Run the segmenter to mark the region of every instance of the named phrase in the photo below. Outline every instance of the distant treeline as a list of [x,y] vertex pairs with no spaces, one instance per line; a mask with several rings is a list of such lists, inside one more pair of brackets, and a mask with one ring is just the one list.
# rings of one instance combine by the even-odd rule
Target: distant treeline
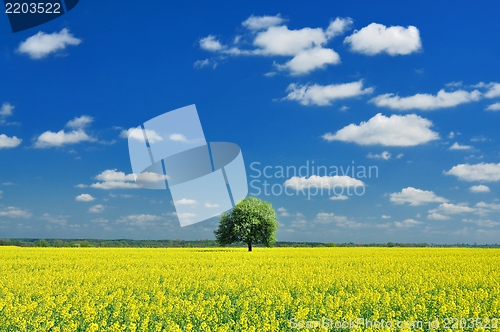
[[[109,248],[206,248],[219,247],[218,243],[214,240],[207,240],[209,239],[191,241],[178,239],[174,240],[139,240],[121,239],[111,240],[89,239],[32,239],[23,238],[19,239],[0,239],[0,246],[39,247],[86,247]],[[466,244],[462,243],[452,244],[405,243],[398,243],[394,242],[361,244],[351,242],[347,243],[335,243],[331,242],[327,243],[317,242],[285,242],[281,241],[275,243],[273,247],[450,247],[483,248],[500,248],[500,244],[487,244],[483,245],[477,244]],[[230,245],[229,247],[246,247],[245,243]]]

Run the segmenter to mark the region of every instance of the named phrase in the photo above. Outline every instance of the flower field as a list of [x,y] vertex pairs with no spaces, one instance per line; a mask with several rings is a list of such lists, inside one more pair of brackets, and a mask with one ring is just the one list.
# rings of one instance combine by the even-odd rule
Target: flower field
[[32,248],[0,247],[0,331],[291,331],[295,330],[396,331],[498,331],[500,312],[500,249],[382,248],[257,248],[250,253],[243,249],[166,249]]

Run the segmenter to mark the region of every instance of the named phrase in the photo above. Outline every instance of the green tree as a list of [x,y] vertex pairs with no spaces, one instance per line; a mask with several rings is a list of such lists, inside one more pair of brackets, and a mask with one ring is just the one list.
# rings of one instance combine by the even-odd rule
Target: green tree
[[275,211],[270,203],[262,201],[255,197],[248,197],[238,203],[230,212],[226,212],[221,216],[218,229],[214,231],[215,236],[218,243],[223,246],[238,242],[246,243],[248,247],[248,251],[252,251],[252,245],[257,244],[263,244],[269,247],[276,242],[276,238],[275,233],[278,228],[277,217]]

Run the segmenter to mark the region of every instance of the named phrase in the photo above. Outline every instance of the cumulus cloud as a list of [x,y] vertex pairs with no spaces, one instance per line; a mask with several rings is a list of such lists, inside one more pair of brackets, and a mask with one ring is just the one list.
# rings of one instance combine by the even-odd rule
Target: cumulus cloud
[[333,200],[348,200],[348,196],[344,195],[338,195],[336,196],[332,196],[328,199]]
[[382,215],[381,218],[384,219],[391,219],[391,216],[387,215]]
[[497,164],[493,163],[481,163],[477,164],[460,164],[452,167],[449,171],[445,172],[446,175],[453,175],[457,177],[462,180],[469,181],[500,181],[500,163]]
[[30,212],[14,207],[9,207],[5,208],[2,210],[0,210],[0,217],[19,218],[23,218],[27,219],[32,217],[32,215]]
[[318,69],[322,69],[326,67],[326,65],[332,64],[336,64],[340,63],[340,56],[336,52],[330,49],[319,47],[314,48],[305,50],[301,52],[294,56],[291,60],[287,62],[283,65],[277,65],[277,68],[281,70],[288,70],[293,75],[301,75],[306,74],[313,70]]
[[367,156],[368,158],[375,159],[389,160],[391,158],[391,154],[387,151],[384,151],[380,154],[375,154],[369,153]]
[[342,18],[338,17],[333,21],[331,21],[328,27],[325,32],[325,34],[327,38],[331,38],[344,34],[347,30],[351,28],[353,21],[351,18]]
[[407,219],[399,223],[398,221],[394,222],[394,225],[398,228],[408,228],[416,226],[422,224],[422,222],[412,219]]
[[201,48],[205,50],[213,52],[221,50],[223,47],[219,40],[217,40],[215,36],[211,35],[207,36],[208,37],[203,38],[199,41],[200,47]]
[[81,194],[76,197],[75,200],[81,202],[87,202],[94,201],[95,199],[94,197],[89,194]]
[[350,46],[351,51],[361,53],[368,55],[375,55],[381,53],[386,53],[392,56],[399,55],[405,55],[421,50],[421,42],[419,30],[414,26],[409,26],[405,28],[401,26],[395,26],[387,27],[381,24],[372,23],[367,26],[345,38],[344,42]]
[[500,225],[500,222],[496,221],[488,220],[479,219],[481,220],[466,219],[462,219],[462,222],[473,223],[480,227],[495,227]]
[[449,220],[450,218],[451,217],[442,214],[436,213],[430,213],[429,215],[428,213],[427,219],[436,220]]
[[92,213],[100,213],[104,212],[105,208],[102,204],[98,204],[96,205],[95,205],[89,208],[89,212]]
[[149,129],[141,130],[135,130],[139,128],[134,127],[136,128],[130,128],[127,130],[122,130],[120,134],[121,139],[122,138],[131,138],[137,140],[141,142],[144,142],[144,134],[143,132],[145,131],[148,141],[148,142],[152,144],[158,142],[163,141],[163,137],[154,130]]
[[364,186],[363,182],[357,179],[347,176],[321,176],[313,175],[308,178],[304,177],[300,177],[294,176],[284,182],[285,187],[289,187],[293,189],[298,190],[314,188],[322,188],[335,190],[335,188],[354,187]]
[[312,85],[305,84],[307,85],[290,84],[287,89],[290,93],[282,99],[287,100],[293,100],[298,102],[303,105],[315,105],[322,106],[331,105],[331,102],[336,100],[350,98],[362,95],[373,93],[373,87],[363,89],[363,83],[361,79],[360,81],[341,84],[333,84],[324,86],[316,84]]
[[493,104],[492,104],[487,107],[486,110],[489,111],[500,111],[500,102],[498,102]]
[[161,220],[162,218],[158,216],[149,214],[138,214],[134,215],[125,216],[115,221],[118,223],[124,223],[133,226],[146,226],[151,224],[155,221]]
[[438,202],[447,202],[448,200],[442,197],[437,196],[434,192],[413,188],[415,187],[408,187],[399,192],[390,194],[390,201],[396,204],[401,204],[408,203],[412,206],[417,206],[429,203]]
[[169,134],[169,139],[173,141],[180,142],[188,142],[188,140],[183,134],[175,133],[170,135]]
[[362,145],[375,145],[377,144],[385,146],[415,146],[420,144],[424,144],[430,141],[439,139],[439,135],[431,130],[432,122],[415,114],[403,115],[405,116],[394,115],[387,117],[379,113],[366,122],[361,122],[360,125],[351,124],[337,131],[335,134],[327,133],[322,136],[326,141],[333,141],[335,140],[347,142],[353,142]]
[[470,192],[475,193],[481,193],[490,192],[490,188],[488,186],[484,185],[474,185],[476,186],[471,186],[469,189]]
[[268,28],[274,26],[280,25],[286,21],[278,14],[279,15],[273,16],[255,16],[253,15],[243,22],[242,23],[243,26],[250,30],[263,30]]
[[174,202],[176,203],[174,204],[179,205],[193,205],[197,203],[196,200],[183,198]]
[[34,146],[37,148],[41,148],[60,147],[66,145],[75,144],[83,142],[93,142],[97,140],[85,132],[85,128],[93,122],[93,118],[89,116],[84,115],[80,117],[76,117],[72,120],[67,123],[66,127],[73,129],[67,133],[64,129],[57,132],[47,131],[43,133],[37,138]]
[[56,132],[47,131],[41,134],[37,139],[35,143],[35,147],[39,148],[60,147],[66,145],[75,144],[83,142],[92,142],[97,140],[90,136],[82,130],[76,130],[69,132],[65,132],[63,129],[56,133]]
[[459,90],[451,92],[447,92],[442,89],[436,95],[426,94],[417,94],[407,97],[400,97],[394,94],[390,93],[380,95],[370,100],[372,102],[379,107],[386,107],[394,110],[403,111],[414,109],[422,110],[426,111],[453,107],[462,104],[477,101],[481,98],[481,93],[477,90],[469,92],[464,90]]
[[17,138],[16,136],[10,137],[4,134],[0,134],[0,149],[2,149],[15,148],[21,144],[22,140],[22,139]]
[[358,228],[365,227],[368,225],[351,220],[344,216],[338,216],[333,213],[329,213],[321,212],[322,213],[318,213],[314,221],[315,223],[324,224],[329,224],[333,223],[337,226],[345,228]]
[[15,107],[8,102],[4,102],[0,108],[0,118],[10,116],[14,113],[12,112]]
[[66,125],[67,127],[77,129],[82,129],[89,125],[93,122],[94,119],[91,117],[86,115],[82,115],[84,116],[76,117],[72,120],[69,121]]
[[476,212],[476,209],[470,207],[464,204],[463,204],[442,203],[435,209],[434,209],[427,211],[431,214],[440,214],[445,215],[456,214],[467,213]]
[[112,170],[106,170],[101,173],[95,177],[95,179],[102,182],[93,183],[91,186],[92,188],[105,189],[107,190],[112,189],[134,189],[139,188],[135,183],[135,178],[134,174],[129,174],[127,175],[123,172],[114,169]]
[[45,57],[52,53],[64,50],[69,45],[75,46],[80,44],[81,40],[72,35],[66,27],[59,32],[55,32],[50,35],[40,31],[35,35],[28,38],[25,41],[21,42],[18,48],[18,52],[28,54],[31,59],[40,59]]
[[472,146],[465,145],[461,145],[456,142],[451,146],[450,146],[449,150],[468,150],[472,149]]
[[500,83],[494,82],[487,83],[481,82],[473,86],[479,88],[485,88],[487,89],[484,95],[487,98],[495,98],[500,96]]
[[215,208],[220,206],[217,204],[205,203],[205,207],[210,208]]
[[[328,65],[334,65],[340,63],[340,57],[333,49],[325,47],[329,40],[345,32],[352,25],[352,18],[335,18],[326,29],[305,27],[301,29],[291,30],[284,24],[285,20],[279,16],[252,16],[241,24],[250,31],[246,36],[238,36],[234,39],[234,45],[223,45],[213,34],[199,40],[201,49],[225,55],[236,56],[246,55],[253,56],[277,56],[292,57],[284,64],[275,64],[278,69],[288,71],[293,75],[303,75],[318,69],[323,69]],[[241,49],[238,44],[242,37],[248,37],[255,48],[247,49]]]

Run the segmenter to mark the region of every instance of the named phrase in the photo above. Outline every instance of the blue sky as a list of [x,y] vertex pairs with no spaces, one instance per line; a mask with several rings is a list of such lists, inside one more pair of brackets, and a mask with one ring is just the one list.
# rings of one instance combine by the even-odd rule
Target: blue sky
[[[180,228],[169,192],[135,188],[128,152],[127,130],[165,112],[195,103],[207,142],[234,142],[241,147],[248,177],[249,193],[272,203],[279,215],[279,241],[364,242],[494,243],[500,238],[500,153],[498,123],[500,115],[500,46],[497,36],[500,26],[496,14],[500,8],[497,3],[440,3],[425,1],[409,4],[352,1],[343,5],[321,0],[311,4],[303,1],[186,2],[179,3],[149,2],[149,7],[139,8],[137,4],[82,1],[72,11],[52,22],[14,34],[10,32],[6,15],[0,16],[0,237],[73,238],[192,239],[213,238],[217,218]],[[337,192],[314,193],[322,183],[337,188]],[[329,174],[313,174],[312,164],[330,169]],[[302,174],[281,174],[279,169],[298,169],[304,165]],[[364,175],[357,171],[370,168],[378,172]]]

